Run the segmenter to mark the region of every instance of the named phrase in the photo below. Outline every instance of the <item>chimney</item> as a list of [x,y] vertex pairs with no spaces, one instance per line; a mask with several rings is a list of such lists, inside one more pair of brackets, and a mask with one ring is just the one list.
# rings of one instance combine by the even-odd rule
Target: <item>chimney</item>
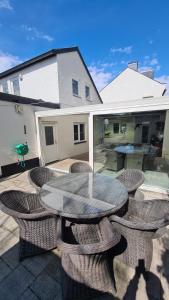
[[153,79],[154,79],[154,70],[150,69],[145,71],[144,71],[140,74],[142,74],[147,77]]
[[128,63],[128,68],[132,69],[136,71],[138,71],[138,62],[136,61],[137,62],[132,62]]

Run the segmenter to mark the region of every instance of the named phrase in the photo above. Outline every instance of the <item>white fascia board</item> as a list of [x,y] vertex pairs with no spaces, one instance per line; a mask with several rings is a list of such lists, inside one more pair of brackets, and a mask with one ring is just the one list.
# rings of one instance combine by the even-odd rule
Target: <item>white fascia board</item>
[[94,115],[111,113],[115,113],[136,112],[142,111],[161,110],[168,110],[169,108],[169,97],[161,96],[163,97],[143,99],[138,99],[130,101],[116,102],[114,102],[110,104],[99,104],[87,106],[83,106],[71,108],[58,109],[54,110],[40,111],[35,113],[37,118],[41,117],[60,116],[64,115],[85,114],[90,114]]
[[136,106],[125,107],[113,109],[98,111],[89,113],[91,114],[89,115],[96,115],[113,114],[120,114],[124,113],[141,112],[154,111],[165,110],[169,110],[169,104],[156,104],[156,105],[149,106],[151,105],[138,106],[134,105]]

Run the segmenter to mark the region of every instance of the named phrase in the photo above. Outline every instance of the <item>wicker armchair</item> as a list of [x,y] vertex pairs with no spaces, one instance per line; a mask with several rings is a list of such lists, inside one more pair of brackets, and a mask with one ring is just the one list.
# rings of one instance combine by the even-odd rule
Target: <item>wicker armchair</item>
[[122,183],[124,184],[127,189],[129,194],[132,195],[134,195],[136,191],[141,185],[144,181],[144,173],[142,171],[135,169],[126,169],[115,179],[117,179]]
[[40,201],[40,196],[37,194],[31,194],[16,190],[10,190],[12,191],[7,191],[0,194],[0,209],[7,214],[13,217],[19,226],[20,232],[20,260],[26,257],[39,254],[57,247],[56,238],[57,218],[50,214],[41,206]]
[[107,218],[103,218],[100,222],[89,224],[80,224],[70,223],[64,221],[58,220],[58,232],[57,236],[58,240],[57,246],[61,251],[62,255],[61,259],[64,272],[62,280],[63,286],[64,299],[87,299],[101,293],[107,293],[111,294],[115,291],[113,278],[109,275],[109,266],[107,253],[106,251],[119,243],[121,236],[116,231],[112,229],[111,224]]
[[151,265],[153,248],[152,245],[152,239],[158,238],[163,232],[164,227],[169,224],[169,201],[165,200],[155,199],[153,200],[137,201],[131,198],[129,200],[127,213],[122,217],[114,215],[110,216],[109,219],[112,223],[114,228],[126,239],[127,243],[127,248],[122,254],[120,258],[123,262],[133,267],[137,267],[140,260],[144,260],[145,267],[148,271]]
[[83,173],[87,172],[85,173],[93,172],[91,167],[90,167],[88,163],[80,162],[77,162],[73,163],[70,167],[70,168],[69,172],[72,173]]
[[30,182],[36,189],[36,190],[40,190],[43,185],[44,184],[52,178],[52,177],[57,176],[56,173],[48,168],[44,167],[37,167],[29,171],[28,176],[28,178]]

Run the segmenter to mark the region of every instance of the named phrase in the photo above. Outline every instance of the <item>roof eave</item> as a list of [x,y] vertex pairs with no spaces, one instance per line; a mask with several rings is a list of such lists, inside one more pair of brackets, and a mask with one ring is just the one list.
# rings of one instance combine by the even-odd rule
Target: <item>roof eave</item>
[[0,101],[7,102],[9,102],[19,104],[30,105],[42,107],[55,109],[59,109],[60,108],[60,104],[51,102],[47,102],[41,99],[38,100],[36,99],[25,97],[15,95],[11,94],[8,94],[0,92]]
[[33,65],[42,61],[46,59],[54,56],[58,54],[71,52],[76,51],[78,51],[78,47],[69,47],[71,48],[67,48],[53,49],[49,51],[35,57],[20,64],[16,66],[1,73],[0,74],[0,79],[2,79],[8,76],[24,69],[29,66]]

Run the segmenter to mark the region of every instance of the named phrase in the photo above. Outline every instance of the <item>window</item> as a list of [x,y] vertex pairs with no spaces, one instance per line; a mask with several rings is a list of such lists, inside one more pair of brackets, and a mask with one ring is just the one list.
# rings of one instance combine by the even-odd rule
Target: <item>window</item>
[[73,79],[72,80],[72,89],[73,95],[78,96],[79,96],[79,90],[78,81]]
[[85,98],[88,100],[90,100],[90,90],[89,86],[85,86]]
[[77,143],[85,141],[85,124],[83,123],[76,123],[78,124],[74,124],[74,142]]
[[20,92],[19,79],[18,77],[11,79],[12,86],[12,90],[14,95],[20,95]]
[[7,81],[3,81],[2,83],[1,81],[1,91],[4,93],[9,93]]
[[53,127],[54,126],[45,126],[45,134],[46,146],[53,145],[54,143]]
[[114,133],[117,133],[115,134],[119,133],[119,123],[114,123],[113,125],[113,129]]
[[76,124],[74,124],[74,141],[78,141],[79,140],[78,131],[78,125]]

